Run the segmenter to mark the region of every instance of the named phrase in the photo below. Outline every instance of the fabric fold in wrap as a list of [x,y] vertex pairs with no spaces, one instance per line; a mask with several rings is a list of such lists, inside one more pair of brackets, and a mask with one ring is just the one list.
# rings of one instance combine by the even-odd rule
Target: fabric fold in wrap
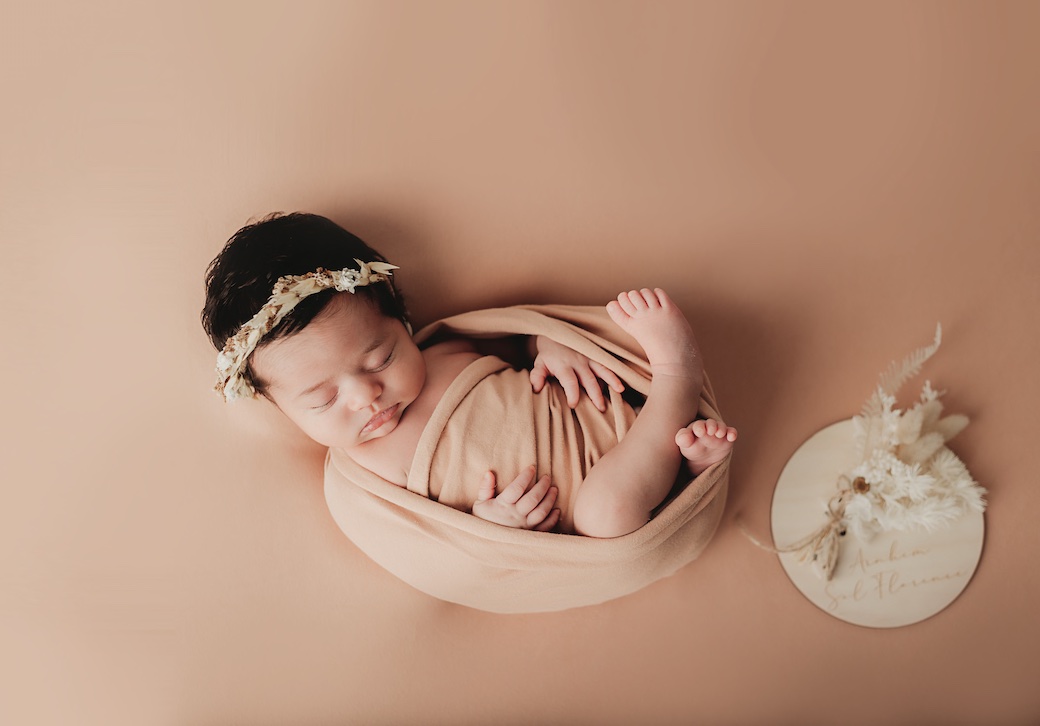
[[[713,535],[723,511],[728,480],[728,458],[677,488],[646,526],[613,540],[514,529],[487,522],[467,513],[484,471],[494,470],[503,486],[525,466],[536,462],[539,474],[549,473],[560,491],[561,530],[572,531],[572,499],[589,467],[624,436],[636,414],[618,393],[611,391],[607,413],[598,412],[584,393],[576,411],[569,410],[558,384],[547,385],[540,394],[532,394],[528,374],[490,356],[475,361],[450,385],[421,435],[405,490],[358,465],[340,450],[330,449],[325,463],[325,495],[331,514],[344,533],[375,562],[417,589],[444,600],[498,613],[550,611],[598,603],[635,591],[673,572],[699,555]],[[602,307],[533,305],[475,311],[447,318],[427,326],[414,337],[420,345],[441,333],[478,338],[514,335],[544,335],[579,352],[615,372],[630,390],[647,394],[651,374],[639,344],[613,323]],[[720,418],[707,375],[698,411],[701,416]]]

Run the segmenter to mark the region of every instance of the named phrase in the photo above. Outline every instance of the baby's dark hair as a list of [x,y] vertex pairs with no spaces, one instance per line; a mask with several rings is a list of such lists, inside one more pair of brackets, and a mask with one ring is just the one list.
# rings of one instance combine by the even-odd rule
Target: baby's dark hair
[[[275,213],[240,229],[228,240],[223,249],[210,264],[205,275],[206,299],[201,316],[203,326],[216,350],[222,350],[229,339],[267,303],[277,278],[288,275],[302,275],[323,268],[327,270],[357,269],[356,258],[364,262],[387,261],[383,256],[359,238],[325,217],[303,213],[282,214]],[[259,348],[268,342],[294,334],[308,325],[338,293],[330,289],[306,297],[260,341]],[[392,276],[388,281],[356,288],[355,295],[376,305],[382,314],[408,323],[408,313]],[[243,376],[259,393],[264,394],[263,385],[248,365]]]

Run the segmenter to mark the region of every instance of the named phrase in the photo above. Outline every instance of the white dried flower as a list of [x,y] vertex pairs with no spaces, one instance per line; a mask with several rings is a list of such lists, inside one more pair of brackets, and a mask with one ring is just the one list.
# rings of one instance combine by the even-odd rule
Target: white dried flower
[[340,272],[339,277],[336,283],[336,289],[339,291],[346,291],[354,294],[358,282],[362,279],[360,274],[357,270],[346,268]]
[[859,449],[859,463],[842,480],[847,484],[835,498],[838,507],[829,509],[830,522],[793,547],[802,547],[823,577],[836,557],[837,540],[830,536],[836,521],[865,542],[881,531],[923,529],[931,531],[958,518],[969,511],[983,512],[985,490],[973,480],[962,462],[943,444],[967,425],[969,419],[961,414],[942,417],[941,391],[936,391],[926,380],[918,403],[906,411],[897,410],[895,395],[901,385],[939,348],[942,329],[937,327],[934,343],[912,353],[899,365],[893,364],[881,377],[881,382],[865,404],[861,413],[853,418],[854,439]]

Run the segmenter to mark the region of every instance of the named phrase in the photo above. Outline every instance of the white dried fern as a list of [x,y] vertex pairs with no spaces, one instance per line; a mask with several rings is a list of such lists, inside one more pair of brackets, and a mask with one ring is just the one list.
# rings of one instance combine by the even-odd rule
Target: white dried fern
[[[895,395],[906,381],[919,373],[925,362],[935,354],[941,343],[941,324],[937,323],[935,335],[932,344],[917,349],[904,358],[900,363],[892,361],[889,366],[879,377],[878,385],[871,396],[864,404],[861,415],[867,421],[877,420],[884,416],[886,409],[890,413],[895,401]],[[869,451],[875,446],[874,439],[877,433],[872,426],[865,430],[864,450]]]
[[941,324],[937,323],[934,340],[931,345],[919,348],[910,354],[897,366],[894,360],[885,372],[880,375],[879,384],[883,391],[891,395],[895,395],[905,382],[918,373],[924,364],[938,349],[941,343]]

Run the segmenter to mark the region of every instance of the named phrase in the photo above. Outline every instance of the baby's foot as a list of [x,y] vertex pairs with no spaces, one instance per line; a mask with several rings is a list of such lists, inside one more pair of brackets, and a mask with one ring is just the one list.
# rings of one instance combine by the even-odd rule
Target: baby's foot
[[695,366],[699,365],[696,342],[691,329],[685,317],[662,289],[645,289],[620,293],[616,300],[607,304],[606,309],[611,318],[640,344],[654,373],[688,376]]
[[695,476],[699,474],[728,455],[737,437],[738,430],[712,418],[695,421],[682,429],[676,434],[675,441],[684,457],[688,460],[690,469]]

